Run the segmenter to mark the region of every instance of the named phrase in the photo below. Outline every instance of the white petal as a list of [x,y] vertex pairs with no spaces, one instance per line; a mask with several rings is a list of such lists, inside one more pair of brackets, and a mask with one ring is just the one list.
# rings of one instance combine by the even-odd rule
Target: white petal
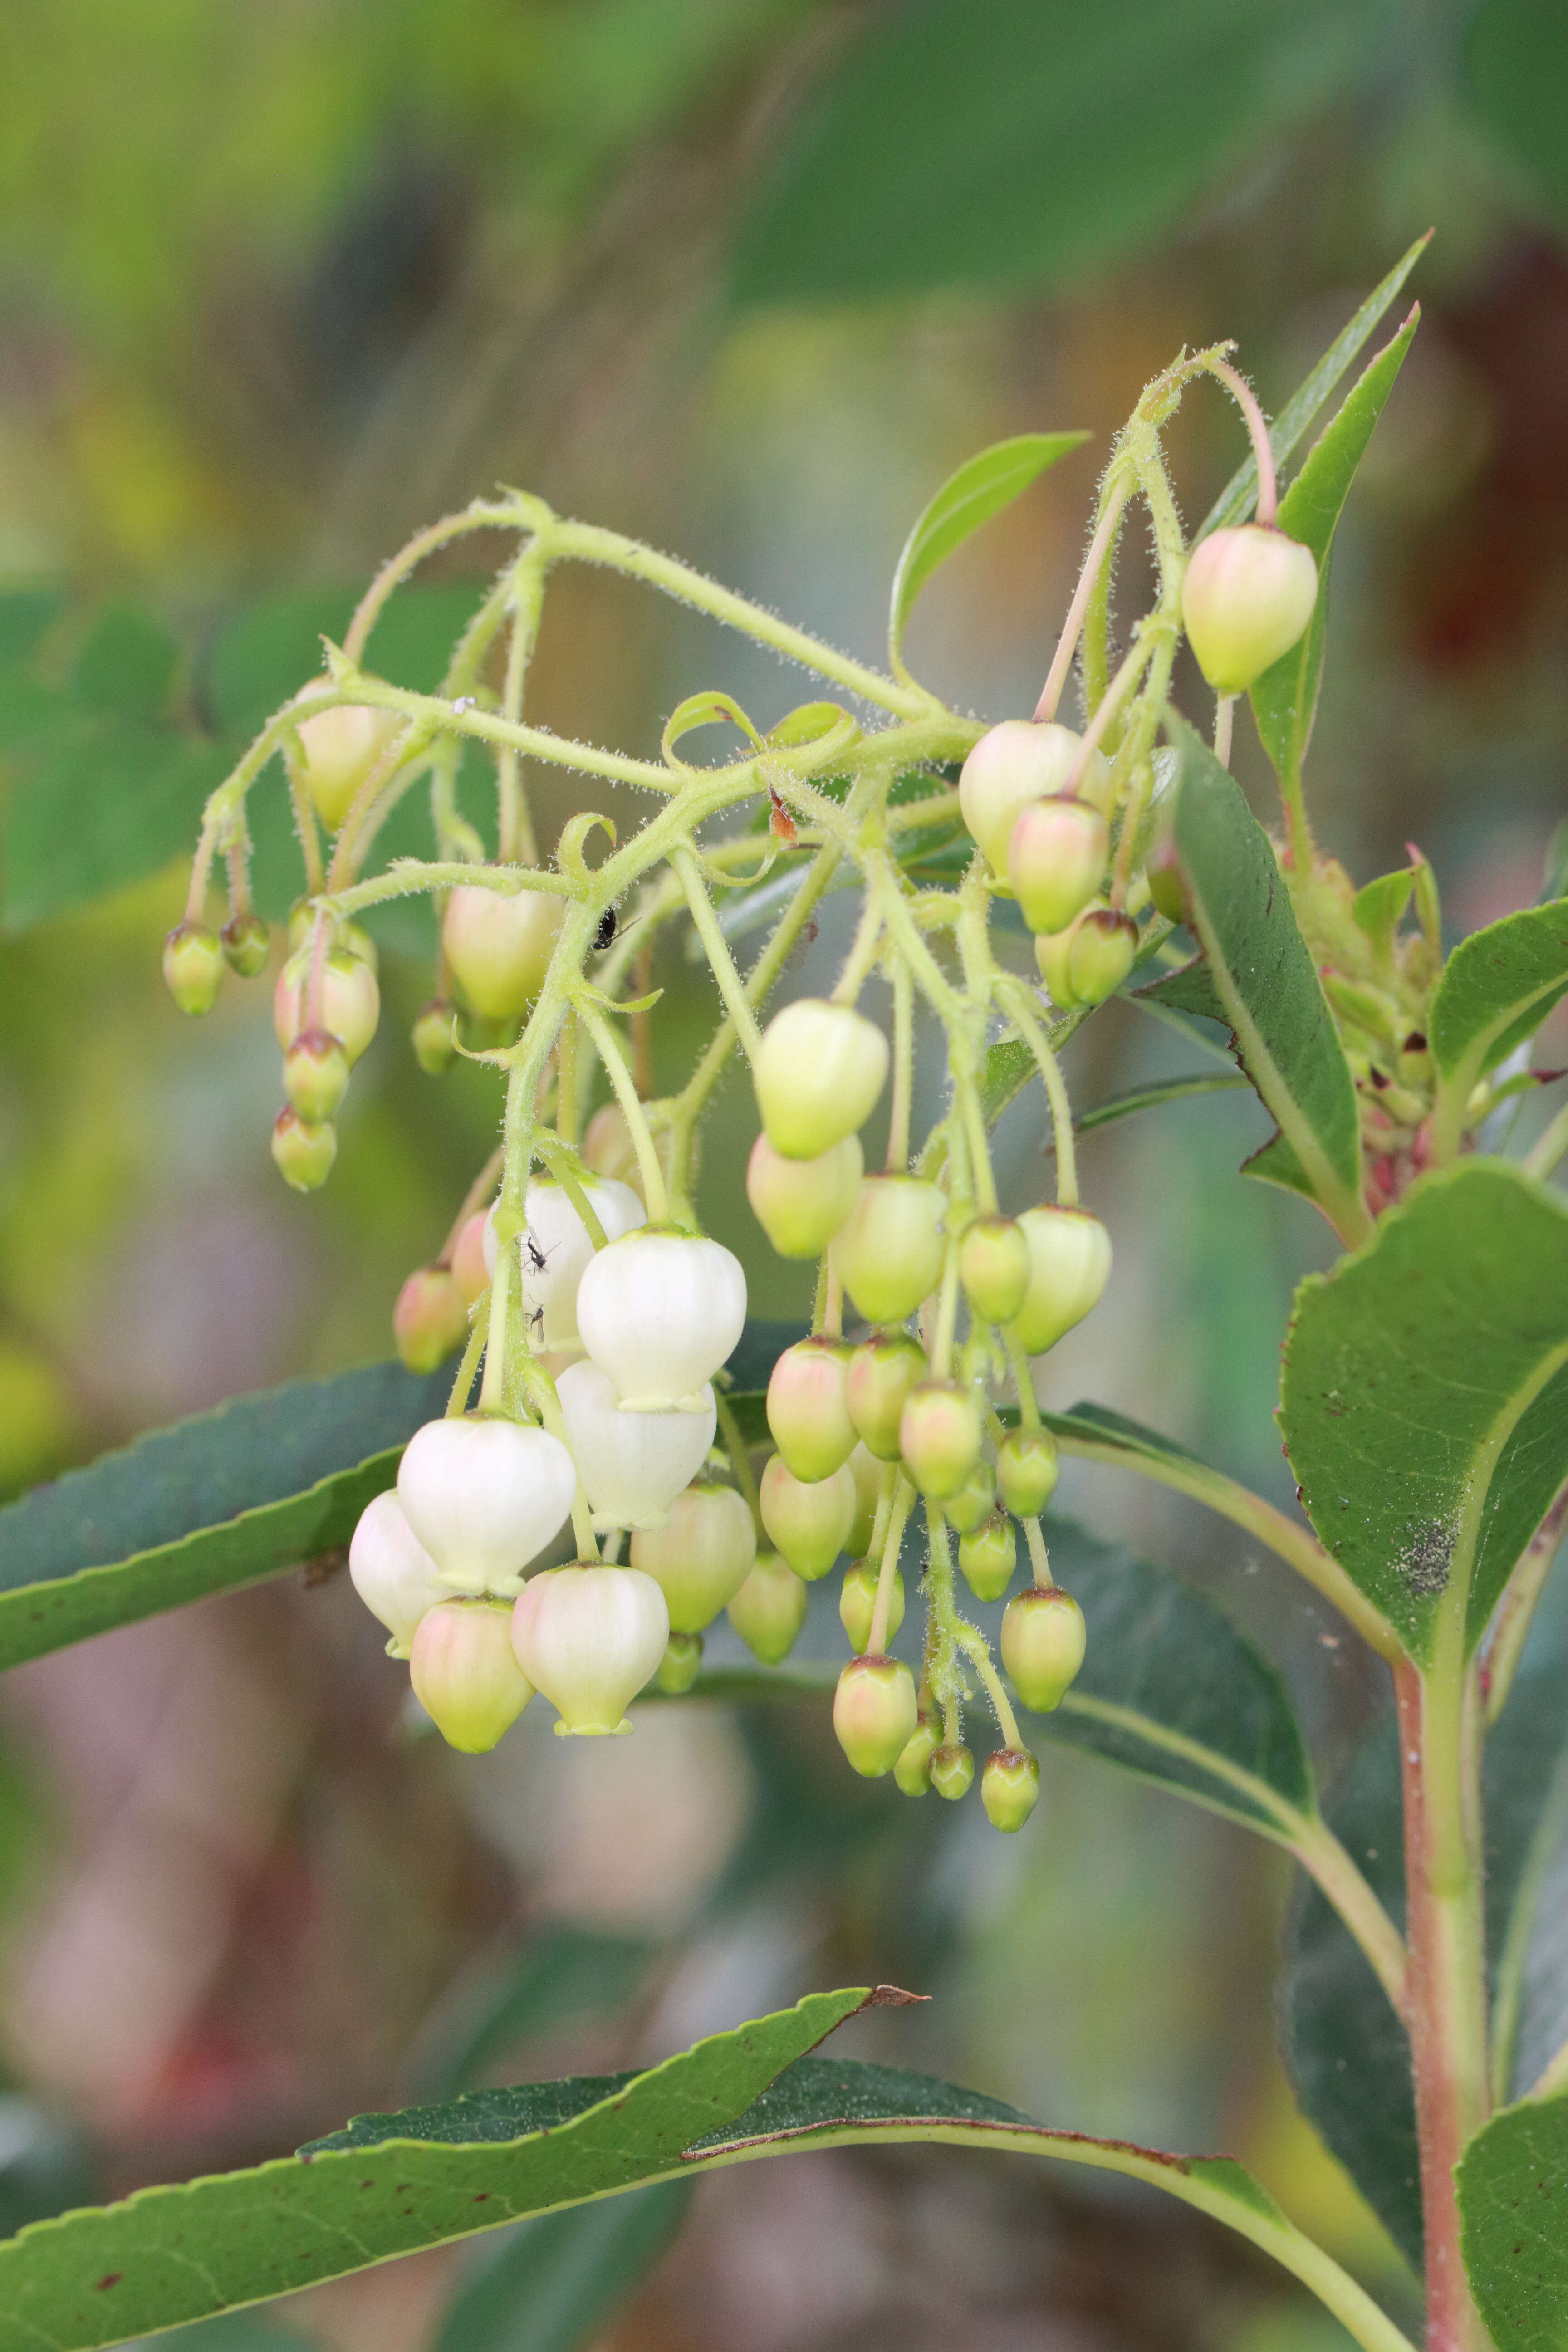
[[663,1657],[669,1633],[664,1593],[652,1578],[632,1569],[584,1567],[544,1571],[529,1580],[512,1613],[512,1644],[522,1674],[553,1703],[560,1716],[559,1731],[590,1734],[620,1731],[627,1704],[652,1676]]
[[670,1233],[633,1233],[597,1254],[583,1276],[577,1297],[577,1323],[584,1346],[613,1383],[624,1408],[643,1412],[690,1405],[734,1349],[745,1321],[746,1288],[743,1269],[731,1252],[710,1240]]
[[441,1583],[436,1562],[415,1536],[395,1491],[389,1489],[374,1497],[362,1514],[350,1543],[349,1573],[359,1597],[392,1634],[391,1654],[406,1658],[417,1624],[429,1609],[450,1597],[450,1588]]
[[428,1423],[410,1440],[400,1465],[397,1491],[409,1524],[437,1565],[443,1582],[458,1592],[514,1594],[520,1588],[521,1571],[554,1537],[569,1515],[575,1494],[576,1472],[569,1450],[547,1432],[497,1418],[475,1417]]
[[658,1520],[700,1469],[716,1434],[716,1411],[711,1385],[706,1386],[698,1410],[639,1412],[623,1411],[606,1373],[590,1360],[573,1365],[559,1376],[557,1385],[568,1441],[595,1519],[608,1526],[635,1527]]

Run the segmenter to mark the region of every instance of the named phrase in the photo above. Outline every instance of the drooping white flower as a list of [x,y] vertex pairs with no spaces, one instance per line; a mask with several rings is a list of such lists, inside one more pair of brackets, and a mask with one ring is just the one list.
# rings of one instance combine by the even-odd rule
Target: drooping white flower
[[513,1595],[521,1590],[521,1571],[556,1535],[571,1510],[576,1489],[576,1469],[567,1447],[546,1431],[501,1419],[479,1415],[431,1422],[416,1432],[404,1453],[396,1489],[412,1531],[436,1562],[443,1585],[460,1593]]
[[557,1734],[601,1735],[628,1730],[625,1708],[657,1671],[668,1642],[668,1614],[664,1594],[654,1579],[634,1569],[579,1565],[539,1573],[528,1581],[512,1612],[511,1641],[521,1673],[558,1708]]
[[[531,1339],[536,1351],[580,1349],[575,1300],[581,1277],[595,1254],[594,1243],[563,1186],[537,1178],[526,1188],[526,1226],[521,1241],[523,1309],[532,1324]],[[631,1187],[615,1179],[601,1179],[583,1188],[609,1243],[647,1222],[642,1203]],[[484,1224],[484,1260],[487,1272],[493,1276],[499,1250],[493,1208]],[[543,1324],[531,1321],[542,1308]]]
[[660,1524],[668,1508],[700,1469],[715,1436],[716,1411],[711,1384],[705,1385],[696,1409],[637,1412],[621,1408],[609,1378],[595,1362],[578,1361],[558,1375],[557,1386],[568,1442],[598,1528],[637,1528]]
[[630,1233],[596,1254],[582,1276],[577,1297],[577,1326],[586,1352],[611,1379],[622,1406],[632,1412],[696,1408],[706,1384],[734,1349],[746,1318],[746,1286],[743,1269],[731,1253],[710,1239],[660,1230]]
[[359,1517],[349,1549],[350,1577],[361,1600],[389,1631],[388,1655],[406,1660],[417,1624],[432,1607],[450,1597],[450,1587],[441,1582],[436,1562],[412,1531],[395,1490],[389,1489],[374,1496]]

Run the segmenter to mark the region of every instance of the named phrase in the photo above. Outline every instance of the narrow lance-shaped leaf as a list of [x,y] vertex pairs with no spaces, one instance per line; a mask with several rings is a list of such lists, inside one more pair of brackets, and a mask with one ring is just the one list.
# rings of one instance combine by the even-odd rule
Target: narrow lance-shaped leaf
[[908,678],[902,656],[903,635],[910,611],[929,579],[974,531],[1011,504],[1056,462],[1089,438],[1083,431],[1023,434],[990,446],[965,462],[942,484],[918,518],[900,553],[892,587],[889,640],[891,667],[899,677]]
[[1464,2256],[1471,2288],[1498,2352],[1560,2352],[1568,2334],[1568,2092],[1552,2097],[1520,2103],[1497,2113],[1468,2145],[1457,2169]]
[[1429,1040],[1440,1083],[1433,1132],[1441,1148],[1453,1149],[1462,1129],[1470,1092],[1479,1078],[1529,1038],[1568,989],[1568,899],[1558,898],[1504,918],[1463,940],[1451,953],[1440,977],[1429,1020]]

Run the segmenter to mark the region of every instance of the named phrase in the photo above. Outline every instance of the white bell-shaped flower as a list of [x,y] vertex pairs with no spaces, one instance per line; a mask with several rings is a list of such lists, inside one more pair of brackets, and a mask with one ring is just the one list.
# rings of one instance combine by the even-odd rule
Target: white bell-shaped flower
[[611,1379],[622,1406],[632,1412],[699,1407],[705,1385],[731,1354],[742,1333],[746,1315],[746,1283],[742,1268],[731,1252],[710,1239],[659,1230],[631,1233],[595,1255],[580,1280],[577,1300],[578,1330],[587,1353]]
[[[522,1297],[535,1350],[581,1350],[575,1309],[578,1285],[595,1251],[593,1240],[563,1187],[537,1178],[526,1188],[526,1227],[521,1237]],[[644,1224],[647,1217],[641,1201],[629,1185],[609,1177],[584,1185],[585,1195],[609,1243]],[[498,1254],[494,1208],[484,1225],[484,1258],[487,1273],[493,1275]],[[543,1323],[532,1320],[542,1308]]]
[[389,1489],[374,1496],[359,1517],[349,1549],[350,1577],[361,1600],[389,1631],[388,1655],[407,1660],[416,1626],[432,1607],[450,1598],[451,1587],[441,1582],[436,1562],[413,1533],[395,1490]]
[[665,1654],[670,1629],[663,1591],[652,1577],[632,1569],[580,1565],[542,1572],[529,1580],[512,1612],[511,1641],[521,1673],[558,1708],[557,1734],[602,1735],[629,1730],[625,1708],[654,1675]]
[[567,1439],[598,1529],[660,1525],[669,1506],[700,1471],[715,1437],[716,1410],[711,1384],[705,1385],[697,1409],[631,1412],[621,1406],[606,1372],[593,1361],[577,1361],[559,1375],[557,1387]]
[[576,1492],[577,1472],[567,1446],[542,1429],[492,1417],[473,1416],[427,1423],[410,1439],[400,1465],[396,1490],[411,1529],[437,1564],[441,1581],[451,1591],[511,1596],[521,1589],[521,1571],[554,1537],[569,1515]]

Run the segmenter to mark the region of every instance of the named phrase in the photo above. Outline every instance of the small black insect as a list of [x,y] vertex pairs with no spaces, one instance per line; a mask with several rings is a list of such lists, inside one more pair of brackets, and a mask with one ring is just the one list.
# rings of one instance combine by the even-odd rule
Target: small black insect
[[616,933],[616,918],[615,910],[611,908],[606,909],[601,919],[594,942],[595,950],[601,951],[607,950],[614,940]]
[[545,1309],[542,1305],[536,1308],[529,1318],[529,1328],[537,1338],[542,1338]]
[[550,1254],[541,1250],[532,1234],[529,1234],[524,1236],[526,1249],[530,1264],[536,1274],[542,1274],[546,1269]]

